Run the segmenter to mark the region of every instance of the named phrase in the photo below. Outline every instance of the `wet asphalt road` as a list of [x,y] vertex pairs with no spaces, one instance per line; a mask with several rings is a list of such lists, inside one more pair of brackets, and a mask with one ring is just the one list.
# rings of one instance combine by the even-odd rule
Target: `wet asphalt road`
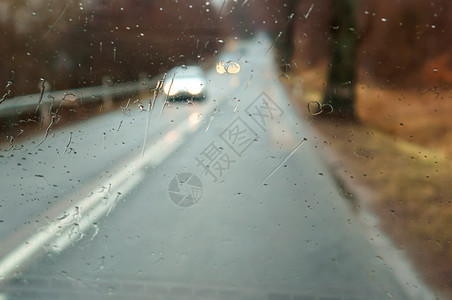
[[295,114],[279,79],[279,74],[267,50],[271,43],[262,36],[234,46],[218,59],[237,61],[242,68],[238,74],[217,74],[214,69],[208,72],[208,99],[200,103],[175,102],[162,109],[163,97],[151,113],[141,111],[132,103],[129,110],[115,111],[77,124],[53,131],[43,143],[43,135],[24,142],[22,149],[4,153],[0,160],[2,170],[0,220],[0,240],[4,241],[0,253],[0,299],[307,299],[405,299],[426,297],[420,287],[415,287],[384,258],[393,249],[370,242],[378,238],[364,228],[343,197],[315,147],[321,144],[309,128],[309,123]]

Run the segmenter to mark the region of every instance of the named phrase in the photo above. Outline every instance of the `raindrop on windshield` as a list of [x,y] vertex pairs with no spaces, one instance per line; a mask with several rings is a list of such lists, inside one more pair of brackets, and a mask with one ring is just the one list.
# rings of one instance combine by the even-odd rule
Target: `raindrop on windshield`
[[314,116],[322,114],[331,114],[333,111],[333,107],[329,104],[323,104],[318,101],[312,101],[307,104],[308,111],[309,113]]

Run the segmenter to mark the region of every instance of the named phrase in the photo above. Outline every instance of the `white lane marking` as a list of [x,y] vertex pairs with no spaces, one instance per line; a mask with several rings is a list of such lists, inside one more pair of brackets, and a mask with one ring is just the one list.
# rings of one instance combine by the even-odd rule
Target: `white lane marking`
[[[201,125],[199,118],[189,117],[174,129],[168,132],[164,137],[160,139],[146,151],[142,158],[139,154],[127,164],[126,167],[107,180],[98,185],[102,187],[108,187],[115,186],[113,191],[109,188],[104,189],[100,194],[98,190],[91,191],[80,201],[72,206],[52,222],[48,225],[41,228],[32,236],[20,244],[12,251],[0,260],[0,282],[5,280],[14,271],[36,254],[47,245],[51,244],[52,240],[56,238],[52,248],[53,251],[59,253],[73,243],[75,238],[71,234],[76,223],[78,224],[78,233],[82,233],[88,229],[97,220],[107,213],[114,204],[117,192],[120,192],[122,196],[135,187],[144,177],[144,168],[157,166],[173,153],[177,149],[179,145],[184,143],[187,137],[198,130]],[[221,101],[212,101],[207,105],[203,106],[200,113],[204,115],[212,110],[226,99],[224,94]],[[101,201],[106,198],[114,198],[105,205]],[[67,211],[73,212],[68,214]],[[133,178],[131,182],[127,182]],[[115,192],[112,196],[111,192]],[[78,219],[75,223],[74,219]]]
[[108,214],[114,207],[117,201],[119,201],[144,179],[144,173],[139,171],[129,178],[123,178],[124,180],[119,183],[119,187],[113,190],[110,197],[108,198],[106,202],[102,201],[103,197],[99,197],[98,203],[89,211],[84,214],[84,217],[79,220],[73,222],[66,231],[48,246],[48,250],[52,251],[58,254],[65,250],[69,246],[82,238],[84,233],[98,220],[103,216]]
[[178,148],[178,143],[182,145],[189,133],[199,127],[198,122],[193,122],[193,118],[189,118],[188,121],[184,122],[175,129],[170,131],[161,139],[145,152],[144,158],[137,157],[129,163],[127,167],[112,177],[108,183],[100,186],[118,186],[112,190],[105,190],[90,197],[79,203],[79,213],[87,216],[82,219],[75,222],[71,222],[70,228],[67,228],[64,233],[50,246],[50,250],[59,253],[66,249],[72,243],[76,242],[82,233],[89,229],[90,226],[103,216],[109,213],[116,204],[117,198],[122,198],[145,178],[143,168],[151,166],[155,166],[161,163],[172,153]]

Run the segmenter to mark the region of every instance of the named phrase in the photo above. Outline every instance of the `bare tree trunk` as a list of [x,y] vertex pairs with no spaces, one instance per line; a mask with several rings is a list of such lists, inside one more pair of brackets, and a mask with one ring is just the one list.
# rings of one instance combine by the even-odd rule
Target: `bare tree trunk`
[[276,39],[275,48],[279,51],[276,58],[281,70],[284,72],[288,72],[293,58],[294,44],[294,40],[295,14],[298,3],[296,0],[285,1],[285,8],[287,16],[285,20],[281,20],[282,27],[280,32],[276,32]]
[[333,17],[331,27],[332,32],[331,49],[331,60],[328,80],[324,97],[324,103],[328,103],[332,105],[336,114],[346,117],[356,118],[354,106],[355,98],[356,64],[357,42],[356,19],[356,9],[358,2],[357,0],[331,0],[333,9]]

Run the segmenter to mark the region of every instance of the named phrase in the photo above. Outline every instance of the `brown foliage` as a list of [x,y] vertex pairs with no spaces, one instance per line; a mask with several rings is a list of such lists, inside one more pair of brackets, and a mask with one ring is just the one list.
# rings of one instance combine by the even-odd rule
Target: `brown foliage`
[[6,43],[0,43],[0,65],[3,72],[0,75],[0,84],[6,84],[7,80],[14,79],[18,94],[38,92],[40,77],[45,78],[54,89],[60,89],[101,84],[103,76],[108,75],[115,81],[135,80],[143,73],[155,75],[174,65],[201,61],[220,46],[215,40],[220,37],[220,32],[214,21],[214,8],[199,0],[174,2],[168,1],[125,0],[76,2],[72,1],[42,1],[36,0],[31,3],[25,2],[9,1],[2,4],[4,18],[0,19],[0,34]]
[[[364,0],[359,3],[357,12],[358,26],[356,30],[359,40],[358,53],[359,57],[358,68],[366,75],[365,79],[389,85],[403,87],[433,84],[431,80],[436,78],[446,82],[451,82],[445,76],[451,68],[445,63],[450,55],[452,22],[450,16],[452,12],[452,2],[444,0],[431,1],[423,0],[415,1],[405,0],[393,1],[389,0],[377,1]],[[329,42],[331,38],[331,9],[328,5],[329,0],[317,1],[307,19],[298,17],[296,22],[295,53],[294,57],[296,61],[305,65],[317,65],[321,62],[329,59]],[[443,63],[441,75],[426,76],[426,69],[438,57],[444,57],[438,62]],[[298,12],[308,12],[310,3],[302,1],[299,6]]]

